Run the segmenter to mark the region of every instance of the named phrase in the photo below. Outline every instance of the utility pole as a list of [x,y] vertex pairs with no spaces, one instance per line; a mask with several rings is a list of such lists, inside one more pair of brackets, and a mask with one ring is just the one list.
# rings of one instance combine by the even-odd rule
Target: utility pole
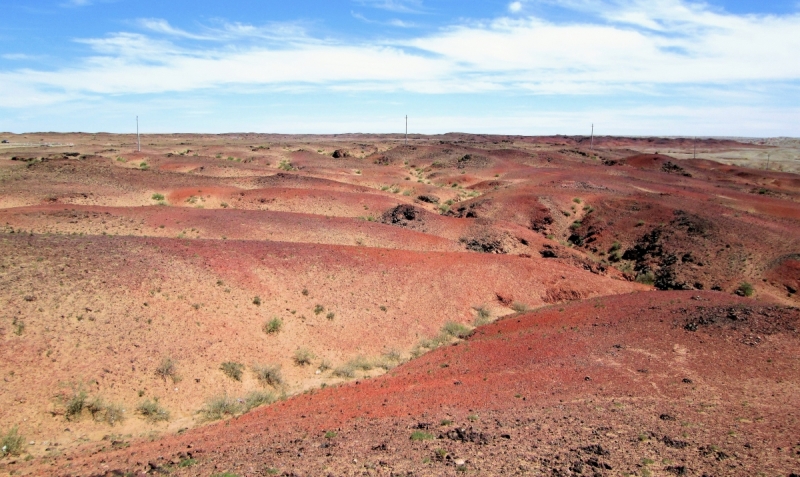
[[696,159],[696,147],[697,139],[695,136],[693,143],[693,159]]
[[407,145],[408,141],[408,117],[406,114],[405,119],[405,145]]
[[141,152],[140,137],[139,133],[139,129],[138,114],[136,117],[136,121],[137,139],[137,148],[138,152]]
[[593,150],[593,132],[594,126],[592,123],[591,131],[591,135],[590,150]]

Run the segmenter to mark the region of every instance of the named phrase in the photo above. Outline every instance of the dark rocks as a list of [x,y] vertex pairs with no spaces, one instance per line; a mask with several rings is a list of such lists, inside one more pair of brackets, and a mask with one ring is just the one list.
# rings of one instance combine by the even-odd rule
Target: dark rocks
[[683,449],[689,446],[689,443],[687,442],[673,439],[667,436],[663,436],[661,440],[667,447],[678,449]]
[[332,157],[335,158],[346,158],[351,156],[349,152],[343,149],[337,149],[332,153]]
[[438,204],[440,201],[439,197],[429,194],[427,195],[418,195],[417,199],[422,202],[434,204]]

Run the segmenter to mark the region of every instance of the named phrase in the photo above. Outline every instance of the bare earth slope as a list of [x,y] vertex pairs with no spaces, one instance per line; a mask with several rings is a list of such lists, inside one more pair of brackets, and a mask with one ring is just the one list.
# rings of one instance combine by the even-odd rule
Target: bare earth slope
[[[398,136],[149,135],[138,152],[131,137],[100,134],[0,135],[10,143],[0,146],[0,433],[0,473],[79,474],[122,472],[258,475],[440,474],[625,475],[748,475],[760,466],[768,476],[794,473],[796,425],[796,310],[800,280],[800,183],[790,161],[792,142],[713,140],[694,141],[677,138],[599,138],[591,150],[586,138],[447,135],[414,137],[406,146]],[[768,153],[785,158],[769,169],[732,165],[725,157],[759,157]]]

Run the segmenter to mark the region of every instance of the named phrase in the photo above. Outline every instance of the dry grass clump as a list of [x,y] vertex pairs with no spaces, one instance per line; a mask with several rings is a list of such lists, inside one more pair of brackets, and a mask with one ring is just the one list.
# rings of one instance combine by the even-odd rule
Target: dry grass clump
[[5,457],[9,455],[17,456],[21,454],[25,444],[25,437],[18,433],[18,427],[14,426],[4,435],[0,435],[0,457]]
[[261,384],[264,385],[276,387],[281,386],[283,382],[280,365],[253,364],[251,368],[256,377]]
[[180,378],[177,371],[177,361],[170,357],[164,357],[159,365],[155,371],[156,375],[160,377],[166,381],[167,378],[169,378],[175,383],[179,382]]
[[294,362],[299,366],[304,366],[310,364],[314,357],[312,352],[306,348],[300,348],[295,351],[293,358]]
[[136,411],[144,417],[148,421],[152,423],[156,422],[169,420],[170,416],[169,411],[163,408],[158,402],[158,398],[154,398],[153,400],[146,400],[138,405]]
[[435,337],[421,340],[414,348],[411,352],[412,357],[418,357],[428,351],[436,349],[441,346],[449,343],[456,339],[461,339],[465,338],[471,333],[471,329],[467,326],[456,322],[447,322],[442,328],[439,334]]
[[236,362],[223,362],[219,368],[229,377],[237,381],[241,381],[242,376],[245,366],[243,364]]

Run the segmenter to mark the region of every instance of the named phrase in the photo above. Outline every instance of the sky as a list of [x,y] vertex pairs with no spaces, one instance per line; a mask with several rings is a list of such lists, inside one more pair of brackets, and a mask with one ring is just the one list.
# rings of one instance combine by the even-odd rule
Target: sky
[[134,132],[138,115],[142,133],[196,132],[323,133],[403,133],[407,114],[410,132],[432,134],[451,132],[534,135],[583,134],[620,135],[745,136],[755,137],[800,136],[800,0],[745,1],[741,0],[563,0],[125,0],[0,0],[0,131]]

